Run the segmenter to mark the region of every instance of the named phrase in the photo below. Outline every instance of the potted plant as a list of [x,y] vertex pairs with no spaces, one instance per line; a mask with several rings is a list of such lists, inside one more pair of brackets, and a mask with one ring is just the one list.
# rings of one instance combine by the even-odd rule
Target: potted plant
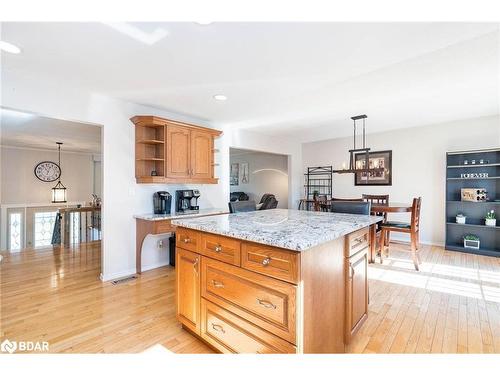
[[481,248],[480,247],[480,240],[478,236],[476,236],[478,235],[468,234],[463,237],[464,243],[464,248],[477,249]]
[[495,210],[492,210],[488,212],[485,217],[485,224],[488,226],[496,226],[496,215],[494,211]]
[[461,224],[465,224],[466,222],[466,216],[461,213],[460,213],[456,215],[456,223]]

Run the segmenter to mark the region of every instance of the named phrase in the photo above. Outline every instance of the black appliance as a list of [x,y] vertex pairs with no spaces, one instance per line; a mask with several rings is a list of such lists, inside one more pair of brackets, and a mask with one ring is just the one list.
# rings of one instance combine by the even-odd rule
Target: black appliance
[[170,237],[169,238],[169,264],[174,267],[175,267],[176,249],[176,239],[175,235]]
[[170,214],[171,212],[171,204],[172,198],[170,194],[166,191],[159,191],[154,193],[153,198],[154,214]]
[[[195,211],[199,210],[198,201],[200,194],[198,190],[176,190],[176,212],[184,212]],[[193,206],[193,198],[195,202]]]

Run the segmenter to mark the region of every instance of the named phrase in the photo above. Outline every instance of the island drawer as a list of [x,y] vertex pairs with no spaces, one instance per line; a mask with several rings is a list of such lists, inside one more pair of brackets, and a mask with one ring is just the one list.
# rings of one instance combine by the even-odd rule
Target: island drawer
[[296,299],[297,291],[294,285],[252,272],[208,258],[203,257],[201,271],[201,296],[216,304],[274,334],[292,343],[296,344]]
[[241,266],[246,269],[282,280],[297,284],[299,280],[299,254],[293,251],[278,249],[273,247],[251,243],[242,243],[241,260]]
[[200,236],[201,236],[200,232],[179,227],[177,227],[176,232],[176,246],[183,249],[192,251],[197,253],[201,252],[199,250]]
[[346,236],[346,240],[345,255],[347,257],[354,255],[360,251],[368,248],[370,240],[369,239],[369,228],[364,228],[352,233],[351,233]]
[[202,255],[219,260],[226,263],[232,264],[238,266],[240,265],[240,241],[231,239],[226,237],[209,234],[201,233],[201,244],[200,251]]
[[284,340],[277,337],[266,331],[259,328],[245,320],[218,306],[202,298],[201,301],[201,337],[217,349],[224,353],[296,353],[296,347]]

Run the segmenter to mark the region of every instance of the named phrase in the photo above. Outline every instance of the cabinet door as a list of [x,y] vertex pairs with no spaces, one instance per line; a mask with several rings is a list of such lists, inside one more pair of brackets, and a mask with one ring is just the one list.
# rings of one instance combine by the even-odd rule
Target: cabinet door
[[166,150],[166,172],[167,178],[181,178],[185,179],[190,178],[190,173],[191,169],[190,162],[190,131],[184,127],[172,125],[167,125],[167,133],[166,131],[167,139],[165,144]]
[[200,255],[180,248],[176,248],[177,296],[177,317],[180,322],[195,333],[200,334],[200,265],[201,257]]
[[212,171],[213,167],[212,154],[213,156],[213,144],[212,135],[206,132],[193,130],[191,133],[191,178],[209,178],[213,177]]
[[366,249],[346,259],[347,266],[346,305],[346,343],[349,343],[351,338],[360,327],[367,317],[368,309],[368,290],[367,267],[368,262]]

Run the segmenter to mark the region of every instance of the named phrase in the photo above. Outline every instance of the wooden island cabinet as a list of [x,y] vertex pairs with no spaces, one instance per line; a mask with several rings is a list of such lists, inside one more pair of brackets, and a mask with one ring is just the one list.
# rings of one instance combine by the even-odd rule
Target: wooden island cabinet
[[370,235],[367,227],[314,247],[306,251],[294,251],[186,228],[177,227],[177,270],[177,316],[182,325],[219,351],[225,353],[344,353],[351,338],[366,319],[368,306],[367,267]]
[[216,184],[218,180],[215,176],[214,171],[215,164],[214,157],[215,150],[214,145],[214,139],[223,133],[217,130],[166,119],[154,116],[136,116],[131,119],[135,126],[135,132],[136,146],[135,150],[136,158],[136,183],[183,183]]

